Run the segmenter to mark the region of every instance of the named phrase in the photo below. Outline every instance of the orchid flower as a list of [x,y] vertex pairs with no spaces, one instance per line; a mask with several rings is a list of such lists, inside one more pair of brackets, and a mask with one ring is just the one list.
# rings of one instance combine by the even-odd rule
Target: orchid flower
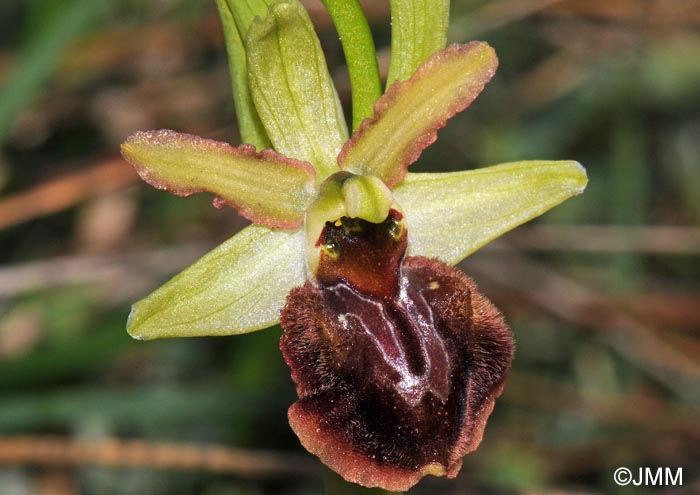
[[513,338],[500,313],[454,265],[497,236],[537,216],[584,189],[587,180],[584,169],[574,161],[525,161],[454,173],[411,173],[407,171],[452,116],[468,107],[496,72],[497,58],[492,48],[483,42],[452,45],[414,63],[417,68],[391,84],[349,137],[342,109],[309,17],[297,0],[251,2],[264,8],[257,17],[230,0],[219,0],[220,11],[236,23],[227,33],[231,57],[246,67],[245,73],[232,71],[243,133],[252,143],[235,146],[168,130],[136,132],[123,143],[122,153],[148,184],[182,196],[204,191],[215,194],[215,206],[230,205],[253,223],[132,307],[127,330],[137,339],[242,334],[282,323],[281,348],[300,398],[289,410],[289,421],[304,447],[350,482],[404,491],[426,474],[456,476],[463,456],[478,446],[495,399],[503,387],[513,353]]

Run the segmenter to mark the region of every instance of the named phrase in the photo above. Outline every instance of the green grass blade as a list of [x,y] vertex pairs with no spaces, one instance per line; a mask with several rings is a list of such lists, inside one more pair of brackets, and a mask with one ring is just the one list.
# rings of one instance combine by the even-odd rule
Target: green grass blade
[[81,33],[90,22],[95,19],[106,2],[97,0],[75,0],[56,12],[42,30],[35,29],[36,36],[30,38],[20,54],[18,60],[0,93],[0,142],[4,141],[6,135],[15,120],[27,105],[31,103],[40,93],[45,83],[50,76],[70,42]]
[[374,103],[382,94],[381,82],[374,43],[368,23],[360,5],[357,0],[321,0],[332,18],[342,44],[348,68],[352,91],[352,126],[355,131],[364,119],[372,117],[374,113],[373,108]]

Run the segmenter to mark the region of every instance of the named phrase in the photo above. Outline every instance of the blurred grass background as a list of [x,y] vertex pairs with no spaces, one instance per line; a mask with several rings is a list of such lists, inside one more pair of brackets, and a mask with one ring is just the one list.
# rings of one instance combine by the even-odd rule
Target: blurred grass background
[[[238,143],[222,35],[213,2],[202,0],[71,0],[4,0],[0,10],[0,494],[321,494],[321,472],[315,459],[301,449],[286,423],[286,409],[296,396],[278,349],[279,328],[237,337],[135,342],[124,331],[130,304],[246,224],[232,209],[215,210],[206,195],[179,199],[144,185],[118,155],[118,145],[134,130],[168,128]],[[586,192],[466,259],[462,266],[506,314],[519,344],[513,371],[490,422],[481,449],[467,457],[458,480],[425,479],[411,494],[692,494],[700,491],[700,0],[453,0],[450,41],[487,40],[500,56],[499,73],[472,107],[449,123],[413,170],[456,170],[524,159],[577,159],[586,166],[591,181]],[[682,487],[616,487],[611,476],[618,466],[684,467]],[[349,91],[339,43],[318,2],[307,2],[346,107]],[[384,67],[388,61],[388,0],[365,3]]]

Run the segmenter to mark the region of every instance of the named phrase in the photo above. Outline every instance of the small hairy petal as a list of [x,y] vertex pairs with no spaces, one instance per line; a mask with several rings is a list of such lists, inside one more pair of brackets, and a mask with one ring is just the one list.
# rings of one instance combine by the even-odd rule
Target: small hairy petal
[[455,477],[461,466],[461,458],[479,445],[495,399],[502,390],[513,354],[512,336],[498,310],[478,292],[472,281],[459,271],[438,260],[409,256],[402,264],[402,291],[396,298],[373,298],[343,283],[332,286],[315,286],[309,282],[291,292],[281,314],[283,330],[281,349],[297,386],[299,399],[289,410],[290,424],[304,446],[347,480],[369,487],[378,486],[390,491],[405,491],[427,474]]
[[147,297],[133,305],[127,329],[134,338],[145,340],[167,337],[185,337],[240,334],[266,328],[279,322],[279,312],[289,291],[305,281],[304,245],[306,240],[302,230],[291,232],[253,225],[246,228],[190,266]]
[[256,223],[275,228],[295,229],[302,225],[305,211],[315,196],[315,173],[311,164],[288,158],[271,150],[265,150],[257,153],[252,145],[242,145],[235,148],[225,143],[167,130],[136,132],[121,147],[122,154],[135,168],[143,180],[155,187],[183,196],[206,191],[216,194],[215,206],[230,205],[237,209],[240,214]]
[[587,183],[586,171],[579,163],[572,161],[526,161],[498,165],[472,170],[449,173],[409,173],[404,181],[393,190],[394,198],[403,206],[409,230],[408,254],[438,258],[450,264],[455,264],[493,239],[525,222],[538,216],[567,199],[583,192]]
[[362,175],[376,175],[391,188],[402,180],[409,165],[417,160],[423,150],[436,140],[438,129],[443,127],[447,120],[468,107],[495,73],[498,62],[494,50],[487,44],[479,41],[463,45],[453,45],[434,54],[406,81],[394,83],[375,105],[374,118],[365,120],[343,148],[338,158],[340,168]]

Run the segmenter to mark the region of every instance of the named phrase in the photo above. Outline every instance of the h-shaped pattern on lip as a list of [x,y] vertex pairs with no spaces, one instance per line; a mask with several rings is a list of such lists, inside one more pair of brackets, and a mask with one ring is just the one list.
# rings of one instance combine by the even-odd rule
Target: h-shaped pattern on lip
[[[414,406],[419,403],[427,392],[431,392],[443,402],[448,398],[450,384],[449,369],[449,359],[443,339],[434,329],[435,325],[432,311],[422,295],[423,288],[418,289],[410,285],[404,276],[399,297],[392,300],[375,298],[361,294],[344,283],[337,284],[327,292],[329,304],[336,310],[343,327],[358,336],[363,335],[370,340],[384,363],[398,376],[395,388],[408,404]],[[371,366],[382,366],[373,362]]]

